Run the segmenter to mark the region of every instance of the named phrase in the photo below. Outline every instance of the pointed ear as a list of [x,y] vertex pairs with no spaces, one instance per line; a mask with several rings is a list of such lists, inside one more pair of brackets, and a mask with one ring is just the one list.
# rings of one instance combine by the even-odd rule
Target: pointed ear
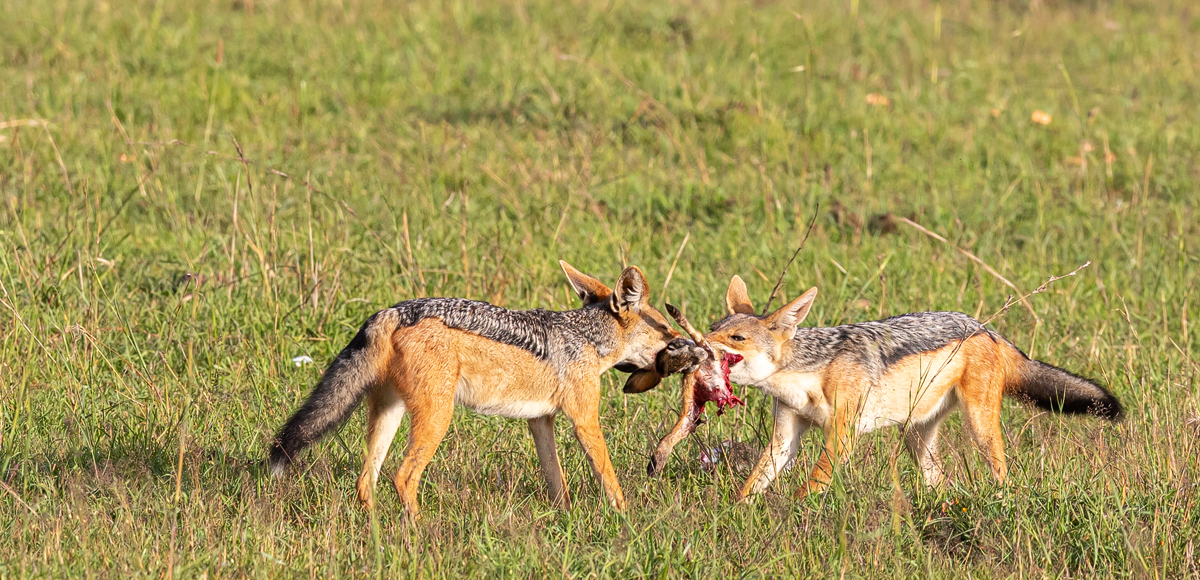
[[754,309],[752,305],[748,294],[746,285],[740,276],[734,275],[727,290],[726,298],[727,314],[731,315],[736,314],[754,314]]
[[645,392],[654,388],[659,385],[662,379],[656,372],[641,370],[630,375],[626,383],[623,388],[623,392],[633,394]]
[[559,264],[566,276],[570,285],[585,305],[601,302],[609,298],[612,292],[607,286],[598,280],[579,271],[563,260],[559,260]]
[[813,287],[799,297],[768,316],[765,320],[769,329],[784,336],[789,340],[795,335],[796,328],[806,317],[817,295],[817,288]]
[[629,266],[623,272],[617,282],[610,298],[610,306],[614,312],[620,312],[627,309],[637,309],[648,302],[648,284],[641,270],[635,266]]

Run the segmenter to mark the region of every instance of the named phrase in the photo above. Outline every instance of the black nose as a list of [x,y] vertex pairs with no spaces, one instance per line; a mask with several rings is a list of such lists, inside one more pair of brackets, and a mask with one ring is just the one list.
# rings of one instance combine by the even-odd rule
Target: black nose
[[678,337],[674,339],[667,345],[665,350],[672,355],[680,355],[686,353],[697,346],[691,339],[683,337]]
[[705,358],[704,350],[696,345],[692,340],[683,337],[679,337],[670,342],[656,357],[655,370],[660,376],[664,376],[693,369]]

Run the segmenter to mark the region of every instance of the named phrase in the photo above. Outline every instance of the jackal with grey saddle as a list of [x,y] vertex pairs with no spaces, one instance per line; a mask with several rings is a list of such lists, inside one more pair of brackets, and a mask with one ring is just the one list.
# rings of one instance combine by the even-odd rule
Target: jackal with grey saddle
[[302,407],[289,419],[273,441],[269,462],[272,473],[281,474],[302,450],[344,421],[365,397],[367,401],[366,459],[357,484],[358,497],[365,507],[373,507],[373,493],[381,466],[404,414],[411,415],[409,443],[394,483],[410,518],[419,515],[417,492],[421,475],[447,431],[457,404],[480,413],[527,419],[553,504],[569,506],[569,493],[556,448],[553,420],[560,410],[574,422],[574,432],[610,504],[619,511],[626,505],[599,425],[600,375],[616,365],[639,376],[667,374],[680,369],[657,364],[663,358],[686,367],[688,357],[670,356],[693,348],[648,301],[648,284],[638,267],[625,268],[614,289],[560,261],[569,282],[583,302],[583,307],[571,311],[509,310],[482,302],[452,298],[427,298],[406,301],[372,315],[345,349],[334,359]]
[[757,387],[775,400],[773,437],[738,494],[740,500],[763,491],[796,454],[801,433],[813,426],[824,430],[824,449],[797,497],[824,490],[830,483],[834,467],[848,458],[857,436],[887,426],[901,427],[907,447],[928,485],[939,485],[944,472],[937,456],[938,427],[950,411],[961,406],[968,432],[987,461],[996,480],[1004,482],[1007,471],[1001,427],[1001,399],[1006,395],[1054,412],[1092,415],[1116,421],[1123,413],[1119,400],[1099,384],[1048,364],[1031,359],[1010,342],[965,313],[924,311],[876,321],[832,327],[799,328],[818,294],[815,287],[768,316],[756,316],[743,281],[735,275],[726,294],[727,317],[715,323],[704,339],[715,351],[741,356],[730,367],[729,381]]

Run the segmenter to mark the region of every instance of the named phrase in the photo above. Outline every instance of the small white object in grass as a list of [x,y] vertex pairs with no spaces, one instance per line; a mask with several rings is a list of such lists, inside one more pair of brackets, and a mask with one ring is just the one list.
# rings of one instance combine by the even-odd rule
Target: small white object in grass
[[728,442],[725,442],[723,446],[710,448],[706,451],[702,451],[700,455],[700,460],[703,467],[707,469],[711,469],[721,462],[725,452],[725,448],[729,447]]
[[790,70],[793,72],[804,72],[806,69],[804,65],[794,67]]
[[313,359],[306,355],[301,355],[295,357],[291,359],[294,364],[298,367],[309,364],[313,364]]

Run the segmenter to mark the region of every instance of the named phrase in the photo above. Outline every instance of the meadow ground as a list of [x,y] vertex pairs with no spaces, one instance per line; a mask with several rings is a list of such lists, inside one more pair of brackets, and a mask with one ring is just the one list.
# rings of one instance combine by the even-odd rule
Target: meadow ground
[[[1197,577],[1200,573],[1200,431],[1199,360],[1200,11],[1189,1],[1011,1],[607,2],[151,1],[7,0],[0,13],[0,577],[491,577],[833,577]],[[918,310],[949,309],[988,317],[1013,294],[1092,263],[1035,295],[991,324],[1032,355],[1102,381],[1126,402],[1129,418],[1119,425],[1040,414],[1008,402],[1003,413],[1012,485],[997,488],[954,418],[943,443],[952,483],[939,492],[923,489],[893,430],[866,438],[830,493],[798,504],[790,496],[802,478],[792,471],[752,506],[729,501],[746,470],[737,460],[705,471],[700,452],[729,439],[760,448],[770,427],[769,400],[739,386],[748,406],[713,420],[679,448],[661,479],[643,474],[649,453],[675,414],[678,379],[647,395],[623,396],[616,372],[605,377],[602,423],[630,506],[624,515],[606,509],[565,419],[558,421],[560,447],[577,503],[569,512],[550,509],[524,423],[460,412],[423,482],[424,521],[407,524],[393,490],[381,484],[377,511],[366,514],[352,498],[362,450],[362,412],[307,454],[294,475],[272,480],[261,467],[268,440],[368,314],[399,300],[428,295],[464,296],[516,308],[574,306],[556,262],[561,257],[611,283],[624,263],[641,265],[652,283],[654,303],[678,302],[702,325],[716,319],[729,276],[740,273],[760,304],[814,215],[814,231],[783,283],[784,295],[822,288],[808,324],[832,325]],[[821,436],[807,437],[799,461],[813,462]],[[946,238],[942,242],[899,220],[903,216]]]

